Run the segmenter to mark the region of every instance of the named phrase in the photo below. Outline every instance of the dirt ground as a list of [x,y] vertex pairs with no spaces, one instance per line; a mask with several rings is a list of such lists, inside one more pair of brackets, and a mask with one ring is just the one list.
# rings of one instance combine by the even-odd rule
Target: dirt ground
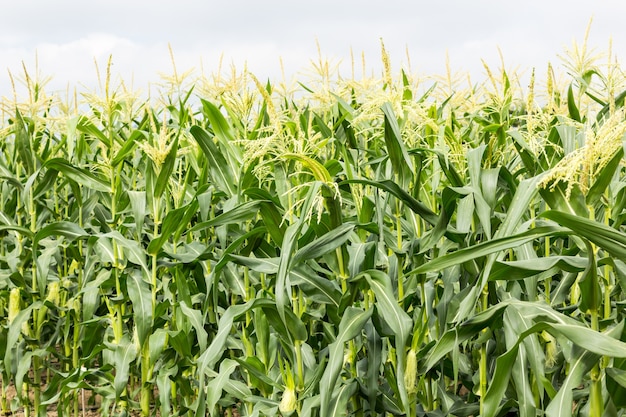
[[[87,391],[85,391],[84,403],[82,401],[79,406],[80,407],[79,417],[100,417],[101,415],[99,411],[99,402],[97,398],[95,400],[95,406],[89,404],[93,403],[89,401],[89,395],[92,395]],[[0,417],[24,417],[24,413],[23,410],[18,410],[14,412],[9,411],[9,412],[0,413]],[[14,397],[15,399],[16,393],[14,387],[10,386],[7,389],[7,400],[9,404]],[[57,417],[56,405],[52,405],[48,407],[47,416],[50,417]],[[140,417],[140,411],[131,411],[128,416],[135,417]],[[236,409],[232,409],[232,417],[240,417],[239,413]],[[156,416],[160,416],[160,414],[157,410]],[[82,404],[86,405],[82,409]]]
[[[89,398],[90,394],[86,390],[85,392],[84,403],[79,399],[79,417],[100,417],[99,406],[97,405],[89,405]],[[25,413],[21,409],[14,412],[9,411],[1,413],[0,415],[4,417],[24,417]],[[16,397],[16,392],[14,386],[9,386],[7,389],[7,401],[10,405],[11,400]],[[49,405],[47,412],[47,417],[57,417],[56,405]],[[140,412],[131,412],[129,416],[140,416]],[[96,404],[98,404],[97,397],[96,399]],[[31,410],[31,416],[34,414]]]

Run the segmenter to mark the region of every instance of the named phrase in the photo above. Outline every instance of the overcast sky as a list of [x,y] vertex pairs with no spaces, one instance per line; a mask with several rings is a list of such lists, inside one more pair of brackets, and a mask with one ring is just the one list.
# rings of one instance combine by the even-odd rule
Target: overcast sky
[[210,73],[216,71],[221,54],[226,65],[233,63],[240,69],[246,61],[248,68],[260,78],[278,78],[280,73],[279,57],[282,57],[288,77],[310,68],[310,61],[317,57],[316,39],[324,56],[334,60],[342,60],[349,67],[351,47],[358,57],[363,50],[370,69],[380,68],[380,37],[385,42],[394,70],[407,63],[406,49],[409,53],[413,72],[430,75],[444,74],[447,52],[453,71],[470,71],[474,78],[483,76],[481,58],[495,67],[499,66],[498,47],[502,50],[507,67],[525,69],[536,66],[538,73],[544,73],[548,61],[559,67],[558,56],[575,41],[582,42],[587,24],[593,16],[589,43],[601,52],[608,50],[609,39],[613,38],[613,51],[618,58],[626,57],[626,31],[622,22],[626,13],[626,3],[622,0],[526,0],[522,1],[486,0],[434,0],[427,1],[371,0],[263,0],[196,1],[132,0],[21,0],[3,3],[0,30],[0,96],[11,95],[8,71],[18,77],[22,72],[22,61],[30,73],[34,73],[36,55],[41,75],[54,77],[46,89],[64,91],[67,86],[94,89],[97,80],[94,59],[103,70],[109,55],[113,55],[113,72],[140,90],[160,80],[158,72],[172,73],[168,45],[172,46],[179,72],[193,68]]

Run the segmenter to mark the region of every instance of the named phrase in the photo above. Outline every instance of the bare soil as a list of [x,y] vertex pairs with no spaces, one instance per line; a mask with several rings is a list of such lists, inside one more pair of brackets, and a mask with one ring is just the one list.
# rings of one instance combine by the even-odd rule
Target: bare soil
[[[100,417],[101,415],[99,411],[100,405],[98,398],[94,398],[95,401],[90,401],[93,394],[89,391],[85,390],[85,397],[79,401],[79,417]],[[24,410],[20,409],[16,411],[0,412],[0,417],[25,417]],[[12,400],[16,397],[16,390],[12,385],[7,388],[7,402],[10,404]],[[47,412],[47,417],[57,417],[56,405],[49,405]],[[238,411],[234,406],[231,412],[233,417],[241,417]],[[129,414],[132,417],[140,417],[140,411],[130,411]],[[160,413],[157,411],[155,416],[159,417]],[[33,414],[31,411],[31,417]]]
[[[90,405],[94,402],[89,400],[93,394],[85,389],[83,398],[79,400],[79,417],[100,417],[99,406],[99,402],[97,396],[95,399],[95,405]],[[0,415],[8,417],[24,417],[25,414],[22,408],[13,412],[12,411],[2,412]],[[16,397],[16,391],[13,385],[7,387],[7,402],[10,404],[12,400]],[[49,417],[58,417],[55,404],[48,406],[47,415]],[[140,416],[140,412],[129,412],[130,416]],[[31,410],[31,416],[34,414]]]

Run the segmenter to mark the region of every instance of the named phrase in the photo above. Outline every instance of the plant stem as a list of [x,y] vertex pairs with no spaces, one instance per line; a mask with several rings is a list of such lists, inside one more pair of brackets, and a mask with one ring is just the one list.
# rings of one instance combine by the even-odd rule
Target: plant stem
[[[592,417],[602,417],[604,413],[604,403],[602,395],[602,371],[599,363],[596,363],[591,371],[590,376],[591,376],[589,398],[590,405],[589,416]],[[592,325],[592,329],[598,330],[598,315],[597,311],[592,311],[591,319]]]
[[141,382],[140,403],[142,416],[146,417],[150,415],[150,408],[152,401],[152,390],[149,382],[151,378],[150,355],[149,338],[143,343],[141,355]]
[[[486,394],[487,390],[487,351],[486,342],[483,342],[480,347],[479,377],[480,382],[480,415],[483,415],[484,409],[484,398]],[[482,298],[482,311],[486,310],[488,306],[488,291],[487,286],[483,289]],[[481,332],[485,333],[487,331],[486,329]]]

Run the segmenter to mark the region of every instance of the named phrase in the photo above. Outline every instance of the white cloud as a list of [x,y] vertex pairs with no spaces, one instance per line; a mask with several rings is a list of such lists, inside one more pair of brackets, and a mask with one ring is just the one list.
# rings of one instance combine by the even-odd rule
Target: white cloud
[[[157,43],[150,45],[143,45],[113,34],[95,33],[67,43],[52,43],[48,42],[39,44],[32,50],[22,48],[0,51],[0,54],[8,56],[7,66],[14,75],[20,76],[22,72],[22,60],[32,78],[36,70],[41,76],[53,78],[47,84],[47,91],[65,91],[69,87],[70,91],[76,86],[80,91],[97,89],[98,85],[98,71],[104,77],[109,56],[112,60],[111,72],[113,81],[117,83],[121,78],[129,86],[145,91],[151,83],[159,82],[159,73],[171,73],[172,67],[167,43]],[[178,69],[182,71],[192,67],[200,68],[200,50],[191,49],[178,52],[174,50]],[[8,95],[4,92],[0,91],[0,95]]]
[[589,3],[583,0],[528,0],[514,5],[496,0],[420,2],[360,0],[306,2],[295,0],[208,2],[181,0],[174,6],[166,0],[107,1],[95,0],[88,7],[78,0],[33,1],[13,2],[4,6],[3,14],[8,17],[0,28],[0,96],[10,93],[7,68],[14,74],[20,74],[23,60],[30,72],[34,72],[36,54],[41,75],[54,77],[49,89],[64,90],[67,85],[94,88],[97,80],[94,58],[103,72],[109,54],[113,54],[113,72],[140,89],[159,81],[158,73],[172,71],[167,44],[172,44],[179,71],[202,65],[206,73],[215,72],[222,53],[226,67],[232,62],[240,69],[244,63],[260,78],[280,78],[279,57],[283,60],[288,76],[306,68],[317,57],[316,38],[320,43],[322,54],[349,67],[350,49],[354,50],[360,74],[360,53],[364,50],[368,67],[380,69],[380,37],[391,56],[393,69],[398,69],[407,61],[405,48],[409,52],[412,68],[420,73],[442,74],[448,53],[453,70],[467,70],[480,77],[483,73],[481,58],[491,65],[499,66],[498,47],[502,50],[507,66],[526,68],[559,62],[557,55],[575,39],[581,42],[590,16],[594,16],[590,42],[601,50],[606,50],[610,34],[614,36],[613,48],[618,57],[626,57],[626,38],[621,30],[621,18],[626,10],[626,3],[616,0]]

